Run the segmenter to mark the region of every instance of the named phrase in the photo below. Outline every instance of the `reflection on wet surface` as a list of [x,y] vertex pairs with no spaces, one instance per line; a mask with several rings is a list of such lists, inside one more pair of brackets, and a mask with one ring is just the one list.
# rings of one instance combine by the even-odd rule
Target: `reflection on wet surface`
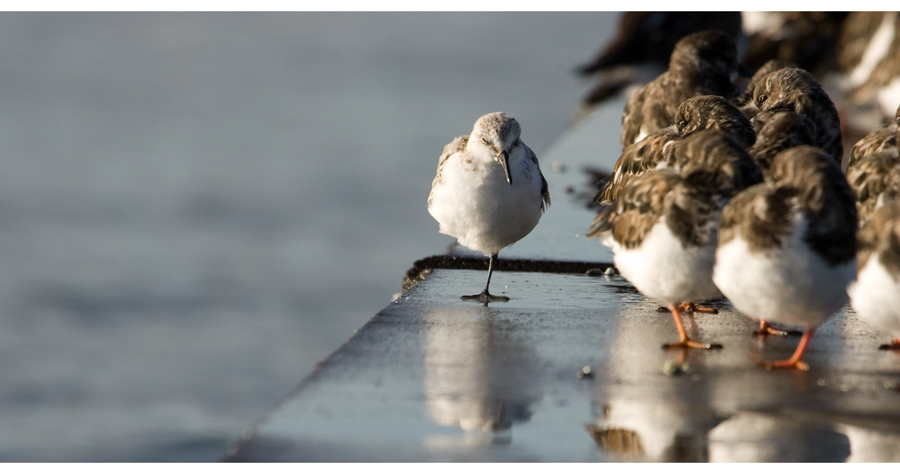
[[[498,310],[484,306],[474,308],[455,308],[437,309],[428,317],[437,321],[427,329],[424,384],[430,417],[441,426],[460,426],[467,434],[466,440],[476,443],[510,442],[508,432],[514,423],[527,422],[531,416],[530,405],[541,396],[532,374],[535,357],[532,349],[517,338],[516,326],[493,316]],[[450,320],[453,324],[443,324],[441,320]]]
[[236,447],[231,459],[282,461],[592,461],[637,462],[804,461],[895,462],[900,456],[900,361],[894,354],[876,350],[880,334],[846,310],[822,324],[807,356],[810,372],[768,371],[757,366],[756,360],[791,354],[797,338],[752,336],[755,323],[736,312],[727,301],[714,302],[720,314],[696,314],[686,327],[691,336],[723,343],[722,351],[662,350],[661,345],[676,336],[670,314],[656,312],[659,304],[631,291],[621,277],[504,272],[494,275],[512,300],[486,307],[457,299],[477,272],[439,269],[374,318]]

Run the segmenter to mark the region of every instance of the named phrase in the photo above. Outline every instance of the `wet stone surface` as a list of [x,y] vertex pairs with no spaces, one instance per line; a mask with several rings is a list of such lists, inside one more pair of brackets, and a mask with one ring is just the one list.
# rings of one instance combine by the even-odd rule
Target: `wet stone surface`
[[848,308],[826,321],[818,330],[805,357],[810,371],[767,371],[756,366],[759,360],[789,357],[800,338],[752,336],[755,324],[735,311],[726,300],[712,302],[720,314],[699,314],[685,324],[690,335],[704,342],[722,343],[723,350],[661,350],[661,344],[678,339],[671,316],[657,312],[658,302],[646,299],[619,276],[496,271],[490,287],[493,293],[510,297],[510,301],[486,306],[458,299],[482,288],[485,271],[436,269],[376,316],[328,359],[277,407],[234,444],[225,459],[231,461],[791,461],[900,461],[900,354],[876,349],[889,338],[866,325]]

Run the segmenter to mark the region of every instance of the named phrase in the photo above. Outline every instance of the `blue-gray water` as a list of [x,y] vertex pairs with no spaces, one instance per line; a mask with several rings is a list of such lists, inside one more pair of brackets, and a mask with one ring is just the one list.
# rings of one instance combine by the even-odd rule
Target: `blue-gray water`
[[441,148],[455,136],[468,133],[477,116],[500,109],[514,115],[523,126],[523,140],[539,153],[560,133],[585,86],[570,73],[575,65],[590,58],[609,36],[615,13],[550,13],[186,14],[5,13],[0,15],[0,407],[0,461],[213,461],[251,424],[400,291],[402,273],[418,258],[443,252],[452,239],[440,234],[425,205]]

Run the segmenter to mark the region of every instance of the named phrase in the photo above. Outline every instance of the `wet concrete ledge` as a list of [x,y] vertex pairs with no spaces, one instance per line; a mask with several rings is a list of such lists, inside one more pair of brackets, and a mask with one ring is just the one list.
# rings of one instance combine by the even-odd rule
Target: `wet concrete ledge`
[[725,345],[718,351],[666,351],[660,345],[677,337],[670,316],[656,312],[657,306],[619,276],[589,276],[583,273],[496,272],[491,286],[512,300],[487,306],[459,300],[459,296],[481,287],[485,271],[438,268],[372,319],[323,363],[278,407],[258,422],[229,451],[224,461],[366,462],[699,461],[900,461],[900,356],[876,347],[887,339],[846,308],[821,325],[805,359],[811,366],[810,372],[768,372],[757,365],[758,360],[789,357],[798,338],[759,338],[751,335],[755,323],[737,313],[725,299],[713,302],[720,314],[695,316],[688,329],[696,338]]

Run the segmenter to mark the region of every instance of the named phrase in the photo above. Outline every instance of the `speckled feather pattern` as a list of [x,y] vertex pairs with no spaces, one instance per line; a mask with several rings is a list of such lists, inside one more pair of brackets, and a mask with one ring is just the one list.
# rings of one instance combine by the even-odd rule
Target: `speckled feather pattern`
[[856,209],[852,191],[843,175],[829,156],[821,150],[807,145],[784,151],[775,156],[765,182],[749,188],[735,196],[723,210],[720,223],[719,245],[712,279],[739,311],[753,318],[813,328],[836,311],[849,299],[845,288],[855,278],[856,256]]
[[834,104],[815,79],[807,72],[798,68],[787,68],[778,70],[767,75],[763,79],[755,88],[753,101],[760,111],[790,110],[807,117],[816,126],[816,146],[823,149],[840,166],[843,156],[840,121]]
[[612,174],[596,197],[596,202],[608,202],[616,199],[622,188],[631,178],[649,170],[675,166],[675,154],[683,139],[707,130],[717,130],[728,136],[742,147],[747,147],[753,144],[756,136],[751,123],[742,115],[738,109],[721,97],[708,95],[689,98],[679,105],[675,114],[676,125],[655,131],[637,143],[626,148],[615,164]]
[[635,177],[626,184],[617,200],[602,205],[588,235],[599,239],[613,250],[615,263],[622,275],[648,296],[663,300],[668,304],[717,297],[719,293],[711,279],[717,238],[718,216],[722,206],[735,193],[761,179],[760,171],[743,149],[721,131],[710,130],[695,134],[683,141],[675,169],[651,170]]
[[628,101],[623,112],[623,124],[621,143],[623,150],[648,134],[674,123],[674,117],[679,105],[688,98],[703,95],[713,95],[722,96],[729,99],[737,96],[740,91],[731,83],[730,74],[736,67],[737,50],[732,39],[720,31],[710,30],[686,36],[677,43],[670,59],[668,70],[657,78],[639,89]]

